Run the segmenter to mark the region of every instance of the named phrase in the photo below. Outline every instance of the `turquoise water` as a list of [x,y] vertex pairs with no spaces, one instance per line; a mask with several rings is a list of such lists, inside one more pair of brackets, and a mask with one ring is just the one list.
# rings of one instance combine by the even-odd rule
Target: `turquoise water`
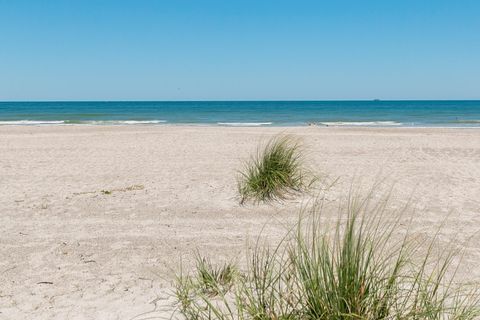
[[450,127],[480,127],[480,101],[269,101],[161,102],[137,102],[133,101],[115,102],[105,102],[93,101],[91,102],[0,102],[0,125],[39,125],[94,124],[154,124],[158,125],[173,124],[186,124],[232,126],[297,126],[312,123],[328,126],[427,126]]

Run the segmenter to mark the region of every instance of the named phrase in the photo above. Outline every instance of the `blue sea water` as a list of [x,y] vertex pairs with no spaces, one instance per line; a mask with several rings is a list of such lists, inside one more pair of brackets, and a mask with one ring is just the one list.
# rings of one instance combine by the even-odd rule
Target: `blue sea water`
[[103,102],[99,101],[83,102],[0,102],[0,125],[43,125],[92,124],[185,124],[231,126],[301,126],[313,123],[326,126],[408,126],[461,127],[480,127],[480,101],[379,101],[372,101],[200,101],[167,102],[121,101]]

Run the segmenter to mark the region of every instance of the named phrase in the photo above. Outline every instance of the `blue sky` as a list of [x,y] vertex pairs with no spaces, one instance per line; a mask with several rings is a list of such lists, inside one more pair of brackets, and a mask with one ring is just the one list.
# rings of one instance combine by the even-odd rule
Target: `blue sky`
[[255,0],[184,0],[78,1],[0,0],[0,100],[224,100],[305,99],[309,100],[338,99],[480,99],[480,1],[454,0],[309,1]]

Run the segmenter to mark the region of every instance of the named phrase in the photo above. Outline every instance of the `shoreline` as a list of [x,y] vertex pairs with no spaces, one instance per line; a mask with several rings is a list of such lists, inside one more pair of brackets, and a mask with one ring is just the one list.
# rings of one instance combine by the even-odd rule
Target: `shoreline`
[[480,126],[413,126],[395,125],[387,126],[365,125],[318,125],[314,124],[296,125],[231,125],[211,124],[207,123],[203,124],[199,123],[200,124],[187,123],[189,124],[179,123],[139,124],[94,124],[86,123],[82,124],[76,123],[66,123],[64,124],[0,124],[0,128],[32,128],[55,127],[89,127],[94,128],[98,127],[117,128],[127,127],[140,128],[176,127],[195,128],[309,128],[326,129],[330,128],[361,129],[365,128],[366,129],[480,129]]

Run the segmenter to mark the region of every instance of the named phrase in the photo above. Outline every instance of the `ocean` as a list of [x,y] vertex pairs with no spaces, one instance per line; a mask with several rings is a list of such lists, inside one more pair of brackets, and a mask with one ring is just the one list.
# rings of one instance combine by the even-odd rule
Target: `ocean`
[[312,124],[323,126],[369,126],[390,127],[394,126],[417,127],[480,127],[480,101],[385,101],[374,100],[370,101],[178,101],[174,102],[160,101],[101,101],[67,102],[0,102],[0,125],[64,125],[75,124],[96,125],[109,124],[140,125],[144,124],[157,125],[173,125],[178,124],[232,126],[302,126]]

